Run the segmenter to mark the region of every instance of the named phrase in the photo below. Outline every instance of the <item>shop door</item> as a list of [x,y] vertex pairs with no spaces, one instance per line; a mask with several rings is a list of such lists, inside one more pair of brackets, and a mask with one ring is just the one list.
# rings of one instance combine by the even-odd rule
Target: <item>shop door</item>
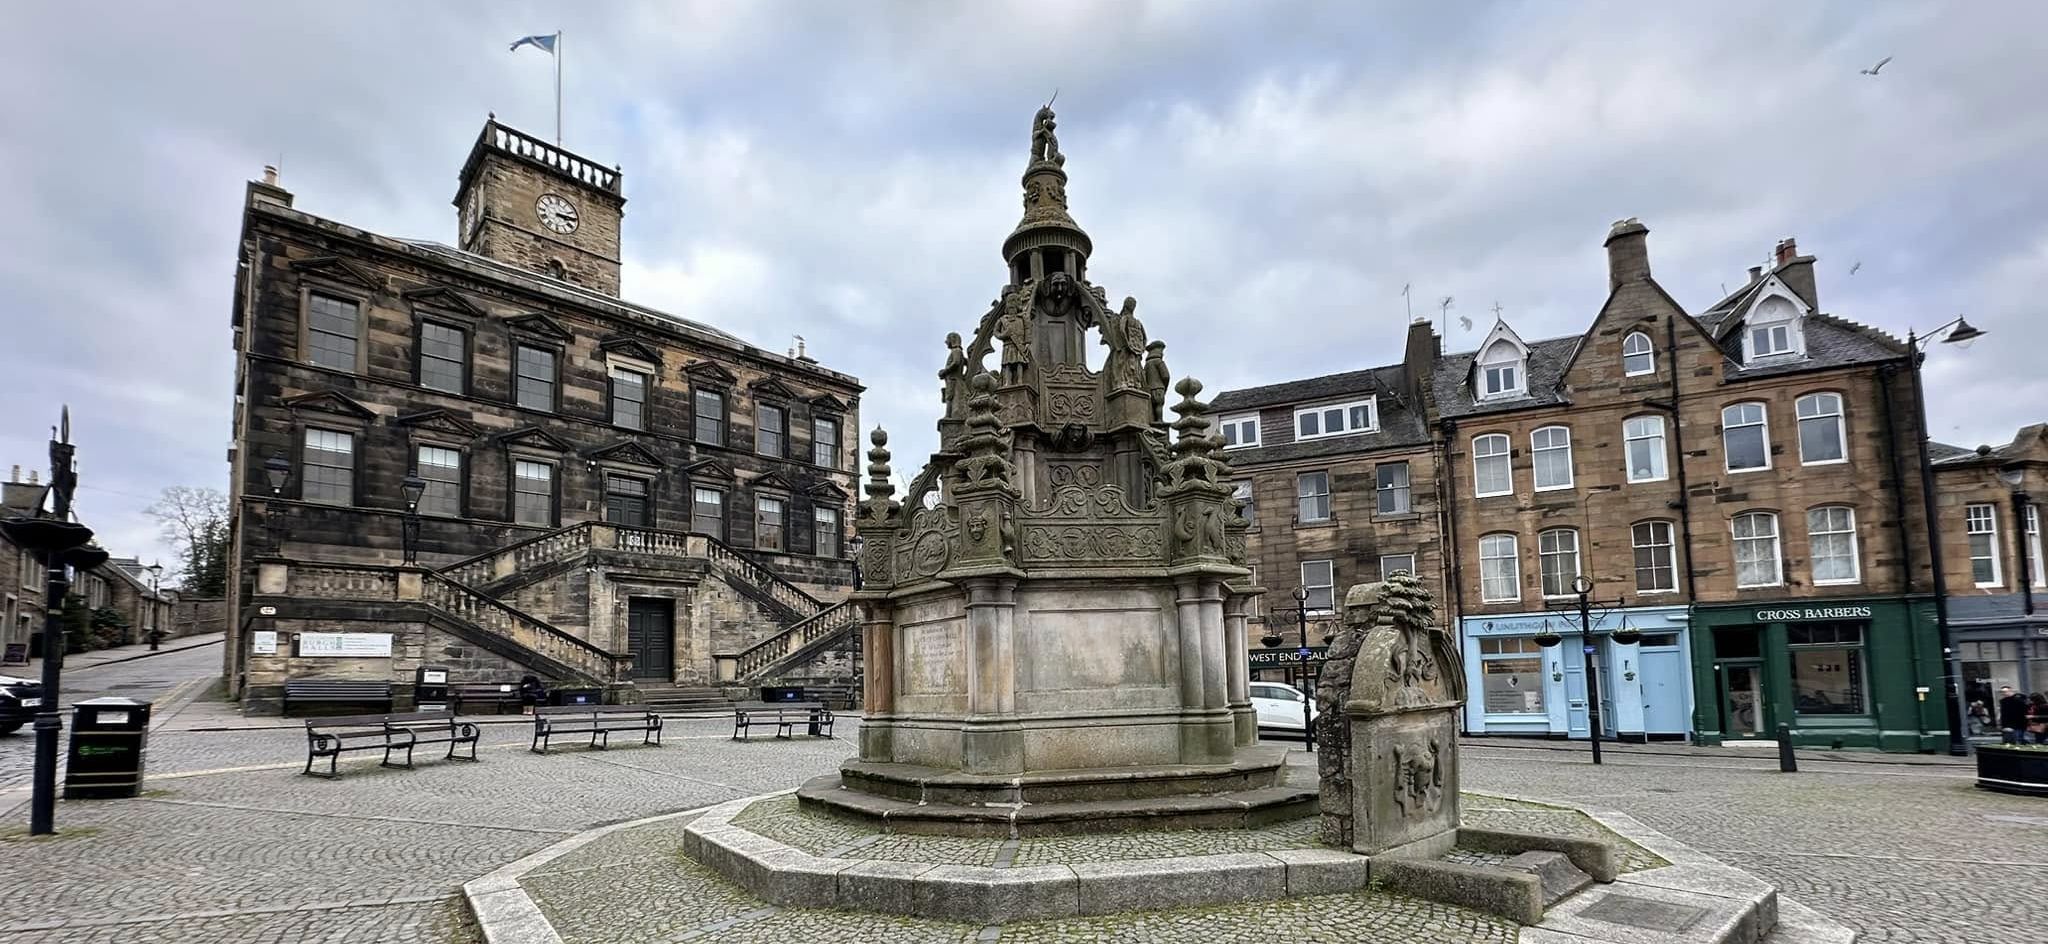
[[1573,739],[1589,738],[1589,713],[1585,669],[1585,661],[1579,636],[1566,636],[1559,649],[1559,655],[1565,680],[1568,736]]
[[628,647],[633,659],[633,677],[668,681],[673,679],[673,609],[671,600],[633,598],[629,600],[628,625]]
[[1762,737],[1767,730],[1764,708],[1763,671],[1761,662],[1721,662],[1720,667],[1720,698],[1725,738],[1753,739]]
[[1685,734],[1687,730],[1686,708],[1684,704],[1683,675],[1686,670],[1686,661],[1681,650],[1644,648],[1640,652],[1644,726],[1646,734]]

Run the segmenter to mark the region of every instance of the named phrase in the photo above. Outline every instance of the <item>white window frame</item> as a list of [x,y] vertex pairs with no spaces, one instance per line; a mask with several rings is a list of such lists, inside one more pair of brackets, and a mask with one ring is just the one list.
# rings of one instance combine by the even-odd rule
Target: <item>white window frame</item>
[[[1861,584],[1860,543],[1854,507],[1841,505],[1823,505],[1808,510],[1809,569],[1815,586]],[[1815,551],[1817,537],[1837,535],[1847,533],[1849,556],[1852,572],[1849,577],[1823,579],[1819,576],[1817,564],[1821,556]],[[1815,515],[1841,511],[1847,515],[1847,530],[1815,531]]]
[[[1643,414],[1624,419],[1624,451],[1623,456],[1626,478],[1629,483],[1648,483],[1666,481],[1669,476],[1668,448],[1663,415],[1656,414]],[[1630,455],[1636,442],[1654,440],[1657,446],[1654,474],[1638,478]],[[1652,421],[1656,424],[1654,433],[1632,434],[1630,425],[1643,420]]]
[[[1321,523],[1334,520],[1334,507],[1332,486],[1332,477],[1327,469],[1296,473],[1297,491],[1297,500],[1295,514],[1295,524]],[[1314,475],[1322,475],[1322,491],[1313,493],[1303,493],[1302,489],[1304,478]],[[1308,517],[1303,514],[1303,501],[1320,498],[1323,514],[1318,517]]]
[[2044,563],[2042,554],[2043,546],[2039,505],[2031,502],[2026,506],[2025,515],[2026,538],[2029,543],[2032,583],[2037,587],[2048,587],[2048,563]]
[[[1225,437],[1225,449],[1251,448],[1260,446],[1259,425],[1259,415],[1254,413],[1226,416],[1220,422],[1218,435]],[[1236,441],[1231,441],[1233,434]]]
[[[1622,356],[1625,376],[1629,377],[1651,375],[1656,372],[1654,346],[1645,332],[1637,331],[1626,335],[1622,345]],[[1630,367],[1630,359],[1634,357],[1648,358],[1648,366],[1640,370]]]
[[[1567,597],[1576,595],[1572,585],[1581,574],[1583,565],[1578,530],[1573,528],[1551,528],[1539,532],[1539,590],[1542,596],[1547,599]],[[1550,574],[1546,566],[1550,558],[1561,558],[1568,554],[1572,567],[1568,578],[1560,570],[1559,577],[1568,580],[1553,592],[1549,582]],[[1564,547],[1568,535],[1569,550]]]
[[[1737,589],[1747,589],[1783,586],[1784,580],[1782,531],[1779,525],[1778,515],[1772,512],[1757,511],[1738,514],[1730,519],[1730,523],[1734,554],[1734,573]],[[1741,547],[1745,541],[1754,542],[1767,540],[1771,551],[1773,576],[1769,582],[1743,582]],[[1757,521],[1767,521],[1770,526],[1770,534],[1745,537],[1740,534],[1740,525],[1744,520]]]
[[[1800,462],[1802,466],[1847,464],[1846,406],[1844,397],[1839,393],[1832,391],[1820,391],[1800,396],[1795,403],[1795,420],[1800,452]],[[1808,420],[1818,420],[1830,417],[1835,421],[1836,442],[1839,458],[1814,460],[1807,458],[1806,424]],[[1833,412],[1817,412],[1810,416],[1806,412],[1808,402],[1819,404],[1825,398],[1832,398],[1834,407]]]
[[[1408,462],[1404,460],[1377,464],[1374,468],[1375,500],[1375,515],[1398,515],[1414,513],[1412,471]],[[1388,486],[1382,474],[1383,470],[1390,471],[1396,468],[1400,470],[1401,481],[1398,485]],[[1388,511],[1385,506],[1390,496],[1398,496],[1400,508]]]
[[[1482,498],[1513,494],[1512,446],[1510,437],[1502,433],[1490,433],[1474,436],[1472,440],[1472,460],[1474,475],[1474,498]],[[1502,490],[1486,491],[1481,490],[1484,479],[1481,469],[1482,460],[1497,459],[1506,466],[1507,474],[1503,477],[1507,486]],[[1500,446],[1499,451],[1481,454],[1481,442],[1495,442]]]
[[[1519,567],[1519,543],[1517,535],[1510,533],[1494,533],[1481,536],[1479,543],[1480,575],[1481,579],[1480,594],[1482,603],[1506,603],[1519,601],[1521,597]],[[1509,580],[1514,593],[1510,596],[1489,593],[1489,580],[1498,581],[1503,576]],[[1508,571],[1506,575],[1488,575],[1489,567],[1505,560]],[[1502,547],[1501,542],[1505,542],[1505,553],[1501,553]]]
[[[1309,590],[1309,601],[1313,600],[1318,590],[1328,591],[1330,604],[1326,607],[1312,606],[1310,602],[1304,600],[1303,607],[1309,615],[1326,615],[1334,613],[1336,604],[1334,560],[1330,559],[1302,560],[1299,565],[1300,585]],[[1309,571],[1314,565],[1320,565],[1325,572],[1322,578],[1324,582],[1316,583],[1311,581]]]
[[[1725,406],[1721,412],[1724,464],[1724,470],[1730,474],[1768,471],[1772,468],[1770,436],[1767,405],[1761,401],[1743,401]],[[1729,446],[1729,430],[1734,429],[1748,429],[1753,427],[1760,429],[1762,438],[1761,445],[1762,465],[1738,468],[1732,465],[1733,453]],[[1731,414],[1754,407],[1755,417],[1753,421],[1744,416],[1738,415],[1737,422],[1731,422]]]
[[[1562,425],[1550,425],[1533,430],[1530,435],[1533,488],[1537,492],[1572,489],[1575,484],[1575,470],[1570,428]],[[1563,482],[1545,485],[1543,481],[1543,453],[1563,451],[1565,478]],[[1540,444],[1538,437],[1547,433],[1552,434],[1550,445]],[[1561,446],[1557,443],[1555,437],[1560,434],[1563,438]]]
[[[1675,530],[1671,521],[1658,519],[1634,522],[1631,527],[1632,570],[1636,576],[1637,593],[1641,595],[1675,593],[1678,589],[1678,575]],[[1646,549],[1654,550],[1661,547],[1670,555],[1670,582],[1668,586],[1646,588],[1642,585],[1641,576],[1644,569],[1640,564],[1635,562],[1634,553]],[[1650,528],[1651,539],[1649,543],[1640,543],[1636,537],[1636,528]],[[1663,543],[1656,541],[1660,528],[1662,532]],[[1652,572],[1656,569],[1653,563]]]
[[[1972,569],[1974,586],[1980,588],[2004,587],[2001,551],[1998,534],[1998,505],[1986,503],[1973,503],[1966,505],[1966,533],[1970,541],[1969,553]],[[1988,559],[1991,564],[1991,579],[1987,581],[1975,581],[1975,563],[1981,559]],[[1987,554],[1977,554],[1976,539],[1981,536],[1986,539]]]
[[[1417,557],[1416,553],[1411,553],[1383,555],[1379,556],[1379,572],[1381,580],[1385,580],[1391,576],[1394,570],[1404,570],[1412,575],[1416,575]],[[1389,561],[1407,561],[1406,567],[1397,567],[1390,570]]]
[[[1804,350],[1800,305],[1791,299],[1775,292],[1760,300],[1751,310],[1743,325],[1743,348],[1745,365],[1760,360],[1785,359],[1803,356]],[[1785,348],[1759,352],[1755,343],[1759,331],[1770,337],[1770,332],[1780,327],[1784,330]],[[1759,314],[1765,312],[1766,305],[1788,313],[1782,315],[1774,311],[1760,318]],[[1773,301],[1781,304],[1772,307]]]
[[[1367,399],[1297,408],[1294,413],[1295,439],[1302,441],[1376,432],[1379,428],[1375,396]],[[1352,425],[1352,410],[1364,407],[1367,414],[1367,426],[1357,427]],[[1314,417],[1317,421],[1317,432],[1303,432],[1303,417]],[[1337,414],[1343,428],[1335,430],[1330,429],[1329,416],[1333,413]]]
[[[1507,399],[1527,394],[1527,357],[1513,342],[1505,338],[1498,338],[1477,357],[1476,393],[1479,400]],[[1504,369],[1512,372],[1509,383],[1495,389],[1496,372]],[[1496,356],[1495,352],[1503,350],[1507,352],[1506,357]]]

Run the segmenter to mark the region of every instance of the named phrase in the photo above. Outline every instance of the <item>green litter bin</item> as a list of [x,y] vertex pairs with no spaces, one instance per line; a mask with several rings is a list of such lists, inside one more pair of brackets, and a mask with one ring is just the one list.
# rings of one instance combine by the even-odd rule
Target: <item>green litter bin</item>
[[144,766],[144,756],[152,703],[123,697],[102,697],[74,703],[63,795],[65,799],[132,798],[140,792]]

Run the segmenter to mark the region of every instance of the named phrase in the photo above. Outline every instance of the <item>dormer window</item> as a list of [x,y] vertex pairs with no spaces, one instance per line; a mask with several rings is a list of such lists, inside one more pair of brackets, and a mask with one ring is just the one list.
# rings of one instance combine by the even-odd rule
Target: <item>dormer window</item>
[[1302,408],[1295,411],[1296,440],[1304,440],[1377,431],[1376,397],[1367,400]]
[[1494,342],[1482,354],[1479,361],[1479,395],[1481,399],[1494,399],[1522,395],[1526,389],[1526,363],[1522,351],[1505,339]]
[[1803,352],[1803,337],[1799,323],[1800,312],[1797,306],[1787,298],[1774,295],[1759,302],[1746,320],[1745,347],[1745,361],[1774,357],[1796,355]]
[[1220,423],[1226,448],[1256,447],[1260,445],[1258,414],[1252,413],[1224,417]]

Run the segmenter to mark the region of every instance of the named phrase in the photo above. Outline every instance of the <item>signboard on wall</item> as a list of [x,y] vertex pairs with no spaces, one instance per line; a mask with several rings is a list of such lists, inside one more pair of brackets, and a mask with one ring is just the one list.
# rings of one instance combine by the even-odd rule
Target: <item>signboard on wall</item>
[[0,664],[11,665],[20,665],[27,664],[29,660],[28,653],[28,647],[26,643],[9,643],[5,645],[4,658],[0,658]]
[[278,650],[278,634],[274,631],[254,631],[251,637],[251,650],[253,654],[270,655],[276,654]]
[[1315,664],[1326,661],[1328,647],[1321,646],[1311,647],[1288,647],[1250,650],[1248,657],[1249,667],[1253,669],[1289,665]]
[[302,657],[385,658],[391,657],[393,635],[388,633],[309,633],[298,635],[298,655]]

